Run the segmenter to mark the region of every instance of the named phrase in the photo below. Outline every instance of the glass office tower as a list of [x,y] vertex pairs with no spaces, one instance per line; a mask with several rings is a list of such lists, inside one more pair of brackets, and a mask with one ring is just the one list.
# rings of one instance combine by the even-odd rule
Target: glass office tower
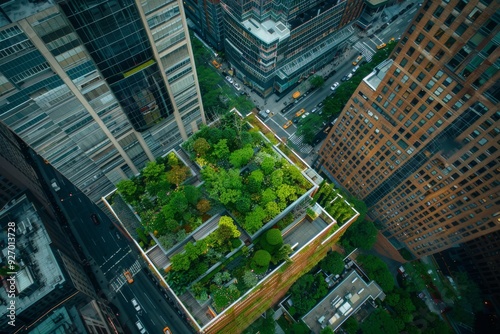
[[500,153],[499,149],[500,119],[500,71],[500,3],[487,0],[463,0],[433,1],[427,0],[422,6],[388,60],[377,67],[373,73],[365,77],[333,126],[321,150],[320,169],[366,203],[371,217],[378,222],[383,234],[398,248],[406,248],[417,257],[429,255],[493,232],[500,230],[500,177]]
[[2,3],[0,17],[0,119],[38,153],[94,201],[113,189],[119,180],[133,176],[149,161],[164,154],[187,138],[205,121],[188,33],[181,1],[163,0],[96,0],[92,1],[54,0],[39,1],[21,0]]

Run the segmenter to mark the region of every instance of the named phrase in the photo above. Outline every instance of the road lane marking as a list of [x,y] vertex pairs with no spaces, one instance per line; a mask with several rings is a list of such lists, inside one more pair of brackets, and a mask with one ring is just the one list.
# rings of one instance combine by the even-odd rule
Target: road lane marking
[[104,243],[105,242],[106,244],[106,241],[102,235],[101,236],[101,237]]
[[156,309],[155,305],[153,303],[149,297],[147,296],[145,292],[143,292],[145,296],[154,308]]
[[160,314],[159,316],[164,323],[165,324],[167,324],[167,322]]
[[105,274],[107,273],[120,262],[124,258],[128,255],[129,252],[130,254],[130,251],[128,252],[114,264],[105,272],[103,273]]
[[79,197],[78,200],[81,202],[79,203],[83,203],[81,199]]
[[97,243],[93,240],[95,239],[91,238],[92,242],[97,246]]
[[369,49],[375,53],[376,51],[365,42],[362,42],[362,44],[363,44]]

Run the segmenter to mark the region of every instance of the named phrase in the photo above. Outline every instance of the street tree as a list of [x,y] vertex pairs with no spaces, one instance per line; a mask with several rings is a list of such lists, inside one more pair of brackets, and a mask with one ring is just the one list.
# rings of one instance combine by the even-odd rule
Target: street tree
[[311,85],[315,88],[319,88],[323,86],[325,82],[324,78],[322,76],[318,75],[315,75],[311,77],[309,81],[310,81]]

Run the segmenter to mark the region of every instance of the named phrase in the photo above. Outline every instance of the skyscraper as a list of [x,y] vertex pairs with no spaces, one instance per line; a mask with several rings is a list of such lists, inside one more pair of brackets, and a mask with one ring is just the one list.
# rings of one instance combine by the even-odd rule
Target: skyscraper
[[319,163],[323,171],[353,194],[364,200],[369,208],[369,215],[383,226],[383,234],[398,248],[406,247],[417,257],[434,253],[500,229],[499,194],[500,186],[499,145],[500,113],[498,106],[500,95],[500,52],[499,3],[487,0],[451,0],[425,2],[388,60],[377,67],[374,72],[364,78],[337,120],[320,151],[321,159]]
[[222,50],[224,46],[223,39],[223,34],[224,30],[223,25],[223,14],[220,0],[185,0],[184,4],[189,27],[194,30],[198,34],[213,47],[217,50]]
[[184,140],[205,121],[188,33],[181,2],[165,0],[136,1],[130,0],[93,1],[53,0],[37,1],[22,0],[5,2],[0,7],[0,119],[41,156],[94,201],[115,188],[114,184],[137,173],[149,160],[153,160]]
[[273,1],[260,1],[226,0],[221,3],[224,11],[224,31],[225,51],[229,62],[236,70],[236,75],[260,95],[266,97],[275,91],[282,93],[310,75],[332,60],[347,44],[348,39],[355,31],[349,27],[343,28],[360,16],[364,2],[360,0],[294,1],[289,0]]

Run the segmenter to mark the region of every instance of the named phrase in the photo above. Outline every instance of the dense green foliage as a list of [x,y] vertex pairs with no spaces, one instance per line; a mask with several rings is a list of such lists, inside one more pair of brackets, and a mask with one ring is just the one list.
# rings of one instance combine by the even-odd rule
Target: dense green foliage
[[360,263],[370,279],[374,279],[386,294],[394,289],[394,279],[388,268],[387,264],[383,262],[380,258],[372,255],[363,255],[358,256],[357,261]]
[[221,126],[212,128],[204,127],[183,145],[203,168],[201,172],[206,190],[211,199],[225,206],[236,218],[239,224],[250,234],[257,232],[264,224],[277,215],[291,203],[304,193],[309,185],[299,170],[277,154],[263,137],[244,130],[244,125],[239,118],[231,114],[221,119]]
[[378,231],[372,222],[366,221],[356,220],[349,228],[342,237],[340,241],[341,245],[345,248],[346,252],[349,253],[356,248],[367,250],[371,249],[375,243],[377,238]]
[[314,276],[308,273],[299,278],[292,286],[289,291],[291,293],[291,297],[293,301],[293,306],[289,310],[292,315],[296,314],[298,318],[303,316],[323,298],[328,294],[328,287],[323,275],[319,274]]
[[343,273],[344,268],[344,264],[343,257],[340,253],[333,251],[334,252],[329,252],[325,258],[319,262],[319,265],[322,270],[326,273],[330,275],[334,275]]
[[355,215],[355,211],[351,207],[340,195],[339,191],[335,189],[333,185],[323,182],[313,198],[313,202],[318,202],[340,225]]

